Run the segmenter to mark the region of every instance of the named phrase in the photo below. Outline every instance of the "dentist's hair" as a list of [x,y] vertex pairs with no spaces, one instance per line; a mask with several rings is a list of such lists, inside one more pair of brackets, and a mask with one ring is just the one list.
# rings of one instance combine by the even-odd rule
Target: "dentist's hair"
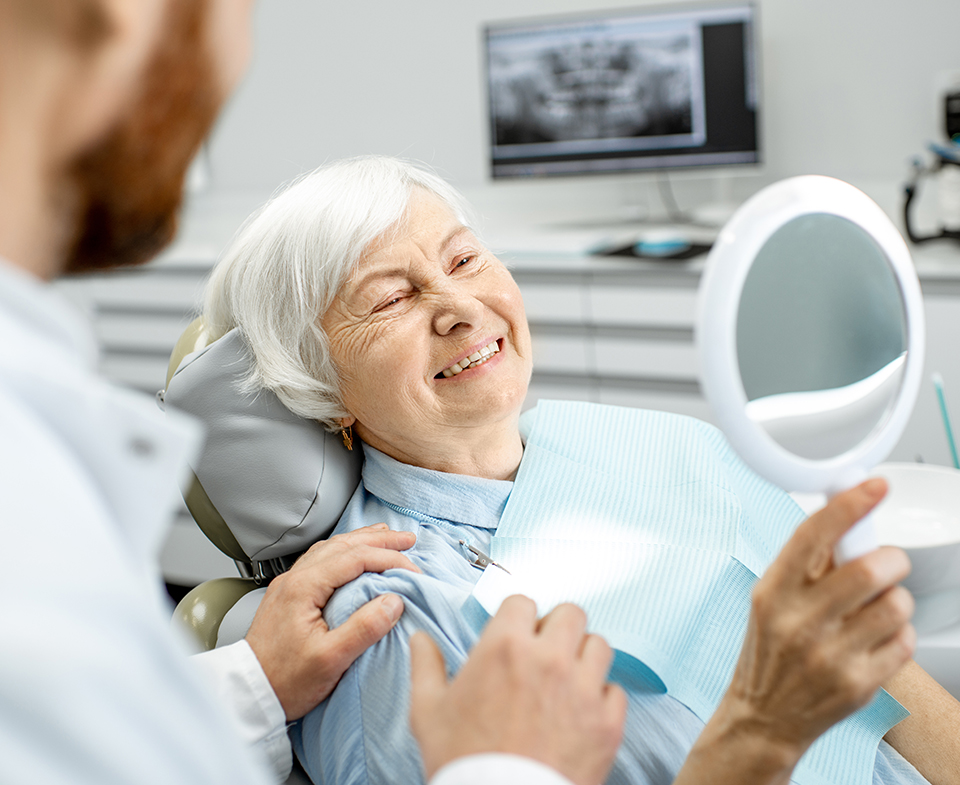
[[339,428],[338,421],[346,415],[339,392],[338,375],[330,355],[328,342],[319,322],[371,243],[403,228],[408,205],[416,189],[435,194],[465,226],[472,226],[471,211],[463,196],[441,178],[421,165],[389,157],[369,156],[336,162],[322,167],[292,183],[251,216],[240,229],[213,271],[205,293],[204,318],[211,341],[237,328],[252,353],[252,369],[242,391],[252,394],[261,389],[271,390],[294,414],[319,421],[332,431]]

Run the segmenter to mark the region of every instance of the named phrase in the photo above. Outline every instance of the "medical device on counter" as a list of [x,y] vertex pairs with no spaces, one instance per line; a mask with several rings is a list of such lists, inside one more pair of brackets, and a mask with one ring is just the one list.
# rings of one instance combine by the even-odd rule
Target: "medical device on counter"
[[[919,156],[913,160],[910,178],[904,187],[904,225],[909,238],[914,244],[939,239],[960,240],[960,78],[942,94],[945,142],[932,142],[927,145],[934,157],[932,164],[926,164]],[[940,225],[937,231],[927,234],[916,231],[911,214],[911,207],[918,194],[920,181],[928,178],[934,178],[937,184],[940,220]]]

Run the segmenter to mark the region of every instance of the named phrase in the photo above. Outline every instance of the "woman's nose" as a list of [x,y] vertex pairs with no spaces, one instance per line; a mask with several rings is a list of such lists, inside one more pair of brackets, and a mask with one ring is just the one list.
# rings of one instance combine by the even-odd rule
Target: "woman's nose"
[[434,320],[434,329],[440,335],[447,335],[456,330],[469,331],[480,327],[482,320],[482,314],[483,306],[473,293],[456,284],[448,284],[438,295]]

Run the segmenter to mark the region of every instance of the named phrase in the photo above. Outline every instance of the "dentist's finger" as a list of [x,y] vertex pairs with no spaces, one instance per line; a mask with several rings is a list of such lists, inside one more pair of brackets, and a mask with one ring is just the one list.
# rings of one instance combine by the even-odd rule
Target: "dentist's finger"
[[363,547],[376,548],[395,552],[409,550],[416,542],[416,537],[412,532],[393,531],[386,528],[384,524],[357,530],[315,543],[297,560],[294,567],[302,567],[321,559],[327,559],[332,554],[344,551],[352,547]]
[[497,631],[500,627],[510,628],[520,628],[531,630],[535,629],[537,622],[537,607],[535,601],[524,595],[517,594],[507,597],[502,603],[487,627]]
[[422,712],[430,713],[443,696],[448,684],[444,658],[440,649],[429,635],[422,631],[418,631],[411,637],[410,644],[411,687],[411,719],[415,726]]
[[378,523],[330,538],[331,541],[341,539],[377,547],[389,548],[395,550],[405,550],[413,546],[416,542],[416,536],[413,532],[392,530],[384,523]]
[[358,577],[365,572],[381,573],[390,569],[403,569],[417,573],[422,572],[406,555],[395,550],[342,540],[333,539],[316,545],[289,570],[275,580],[306,582],[312,585],[318,604],[324,605],[335,590]]
[[576,605],[565,603],[556,607],[539,622],[538,627],[539,636],[549,643],[549,648],[562,652],[578,653],[582,649],[587,623],[587,617],[584,611]]
[[355,611],[343,624],[323,634],[329,668],[336,676],[337,680],[357,658],[391,631],[402,615],[404,608],[403,600],[397,595],[385,594],[368,602]]
[[614,658],[614,652],[607,642],[600,635],[588,634],[584,638],[579,657],[584,665],[584,672],[587,678],[597,681],[606,681]]

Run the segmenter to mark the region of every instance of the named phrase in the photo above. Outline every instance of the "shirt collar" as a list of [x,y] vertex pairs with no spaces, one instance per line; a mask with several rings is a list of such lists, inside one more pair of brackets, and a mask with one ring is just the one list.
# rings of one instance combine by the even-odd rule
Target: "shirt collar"
[[364,444],[363,484],[366,490],[388,504],[441,520],[495,530],[513,487],[513,482],[489,479],[435,471],[399,462],[376,449]]

